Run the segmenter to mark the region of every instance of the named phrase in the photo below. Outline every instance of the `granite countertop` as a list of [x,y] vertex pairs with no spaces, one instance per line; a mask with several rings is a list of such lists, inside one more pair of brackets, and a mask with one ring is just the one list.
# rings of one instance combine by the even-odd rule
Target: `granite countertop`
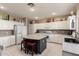
[[36,34],[31,34],[24,37],[25,38],[30,39],[39,40],[45,37],[46,37],[48,36],[42,33],[34,33]]
[[65,38],[71,38],[75,39],[77,38],[67,35],[66,34]]

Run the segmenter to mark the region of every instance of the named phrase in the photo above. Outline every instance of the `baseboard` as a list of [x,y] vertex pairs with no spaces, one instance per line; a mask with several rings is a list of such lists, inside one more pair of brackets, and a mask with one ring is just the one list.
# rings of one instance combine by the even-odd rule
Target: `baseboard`
[[12,44],[12,45],[5,47],[7,48],[15,45],[16,44]]

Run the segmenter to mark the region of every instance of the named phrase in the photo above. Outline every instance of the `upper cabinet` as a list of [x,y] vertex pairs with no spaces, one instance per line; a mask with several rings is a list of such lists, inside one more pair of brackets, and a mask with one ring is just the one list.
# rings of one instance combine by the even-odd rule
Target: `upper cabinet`
[[13,30],[14,29],[14,25],[24,25],[24,23],[11,21],[3,20],[0,19],[0,30]]
[[26,23],[26,18],[25,17],[15,16],[17,15],[12,15],[4,13],[0,13],[0,30],[13,30],[14,29],[14,25],[25,25]]
[[34,33],[39,29],[52,29],[50,30],[58,29],[62,29],[60,30],[65,29],[72,30],[76,30],[75,27],[76,25],[75,24],[76,16],[69,16],[67,20],[65,21],[61,21],[57,22],[59,21],[55,22],[44,23],[40,23],[32,24],[34,28]]
[[37,29],[69,29],[68,22],[67,21],[63,21],[61,22],[56,22],[46,23],[34,24],[34,28]]

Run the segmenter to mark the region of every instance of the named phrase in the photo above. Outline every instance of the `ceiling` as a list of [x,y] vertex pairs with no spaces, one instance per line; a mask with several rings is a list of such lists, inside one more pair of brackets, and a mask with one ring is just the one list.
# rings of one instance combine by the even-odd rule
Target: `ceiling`
[[77,3],[35,3],[35,6],[33,8],[36,10],[34,11],[30,11],[30,9],[31,7],[26,4],[28,3],[4,3],[2,4],[1,2],[0,6],[2,6],[6,9],[2,10],[8,13],[9,13],[20,16],[28,17],[34,19],[34,17],[38,17],[40,19],[48,17],[53,16],[52,13],[53,12],[57,14],[54,16],[60,16],[67,15],[76,7]]

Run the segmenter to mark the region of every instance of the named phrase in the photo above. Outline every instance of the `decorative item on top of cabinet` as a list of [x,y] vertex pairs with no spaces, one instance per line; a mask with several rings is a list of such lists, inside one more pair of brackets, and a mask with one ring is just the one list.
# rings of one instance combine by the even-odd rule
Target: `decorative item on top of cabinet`
[[10,15],[6,14],[2,16],[2,19],[5,20],[9,20],[9,16]]
[[63,19],[60,19],[60,21],[63,21]]
[[16,21],[16,18],[14,18],[13,21]]
[[29,24],[33,24],[33,20],[29,22],[31,23]]
[[32,20],[28,22],[31,24],[35,24],[35,20]]
[[60,21],[65,21],[67,19],[65,18],[61,18]]
[[57,22],[61,20],[59,17],[56,17],[54,21]]
[[51,18],[51,21],[54,22],[54,18]]
[[26,23],[26,17],[22,18],[23,22],[24,23]]
[[39,20],[35,20],[35,23],[39,23]]
[[51,22],[51,18],[49,18],[48,17],[47,22]]

